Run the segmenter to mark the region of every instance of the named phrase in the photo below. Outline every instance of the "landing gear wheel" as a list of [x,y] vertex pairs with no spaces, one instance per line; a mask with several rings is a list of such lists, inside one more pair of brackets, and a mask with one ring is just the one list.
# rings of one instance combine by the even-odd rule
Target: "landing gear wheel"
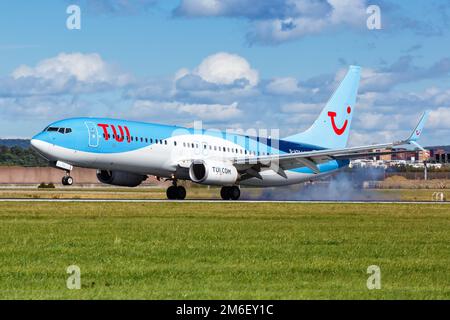
[[240,196],[240,191],[239,187],[235,186],[231,186],[233,187],[222,187],[220,192],[222,200],[238,200]]
[[177,186],[176,189],[177,196],[176,198],[180,200],[184,200],[186,196],[186,189],[182,186]]
[[222,187],[220,193],[222,199],[225,200],[230,200],[231,196],[230,198],[230,191],[229,193],[230,187]]
[[173,200],[177,199],[177,193],[178,195],[177,188],[176,186],[171,186],[167,189],[166,193],[167,197],[169,200]]
[[231,200],[238,200],[240,196],[240,191],[239,187],[235,186],[231,187],[230,186],[229,193]]
[[186,196],[186,189],[182,186],[177,186],[173,185],[169,187],[166,192],[167,197],[169,200],[173,200],[177,199],[180,200],[184,200]]
[[62,184],[66,186],[70,186],[73,185],[73,178],[70,176],[64,176],[62,179]]

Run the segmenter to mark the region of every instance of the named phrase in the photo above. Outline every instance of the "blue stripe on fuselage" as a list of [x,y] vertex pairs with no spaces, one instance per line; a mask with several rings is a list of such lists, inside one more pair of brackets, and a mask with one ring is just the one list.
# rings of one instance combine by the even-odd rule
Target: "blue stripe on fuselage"
[[[50,127],[67,128],[71,128],[72,132],[68,134],[62,134],[58,132],[43,132],[32,138],[39,139],[63,147],[80,151],[99,153],[120,153],[140,149],[152,144],[150,139],[164,140],[178,135],[201,134],[225,139],[234,143],[250,151],[270,153],[294,153],[324,149],[319,147],[281,140],[273,139],[267,139],[236,134],[232,134],[221,131],[213,130],[197,130],[190,128],[132,121],[103,118],[73,118],[55,122],[49,125]],[[90,147],[88,127],[85,125],[90,122],[94,124],[97,129],[98,135],[98,146]],[[125,127],[128,128],[130,136],[134,138],[129,143],[127,137],[120,143],[113,138],[113,127],[118,135],[125,134],[126,136]],[[109,125],[106,129],[110,136],[108,140],[103,137],[104,129],[98,125]],[[134,139],[138,136],[138,142]],[[97,138],[90,138],[94,140]]]
[[[55,122],[49,125],[50,127],[67,128],[73,129],[71,133],[65,134],[57,132],[42,132],[36,135],[33,139],[39,139],[69,149],[94,153],[119,153],[137,150],[148,146],[155,143],[155,139],[162,140],[181,135],[200,134],[225,139],[234,143],[249,151],[262,154],[267,153],[273,154],[296,153],[315,150],[322,150],[323,148],[311,145],[276,139],[269,139],[228,133],[216,130],[198,130],[190,128],[133,121],[104,118],[72,118]],[[327,171],[336,169],[343,166],[348,165],[348,161],[331,161],[327,163],[319,165],[320,171]],[[97,137],[90,136],[88,123],[92,123],[97,130]],[[125,135],[124,141],[120,142],[113,138],[113,127],[118,135]],[[313,173],[310,169],[304,167],[290,170],[291,171],[305,173]],[[104,136],[104,128],[98,125],[107,125],[106,132],[111,136],[107,141]],[[132,141],[126,138],[127,133],[125,128],[128,128],[129,135],[134,138]]]

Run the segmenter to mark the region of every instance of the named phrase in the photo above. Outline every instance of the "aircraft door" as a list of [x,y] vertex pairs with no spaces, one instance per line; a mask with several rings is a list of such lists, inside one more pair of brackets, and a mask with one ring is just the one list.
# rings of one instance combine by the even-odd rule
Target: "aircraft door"
[[86,128],[87,126],[89,136],[88,143],[89,147],[95,148],[99,146],[99,139],[97,127],[95,123],[91,122],[85,122]]

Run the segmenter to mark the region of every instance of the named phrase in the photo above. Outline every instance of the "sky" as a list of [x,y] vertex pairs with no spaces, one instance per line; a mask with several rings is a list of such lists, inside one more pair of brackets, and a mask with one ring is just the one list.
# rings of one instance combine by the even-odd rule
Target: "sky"
[[[382,143],[405,138],[425,109],[433,110],[422,139],[424,145],[450,144],[450,3],[444,0],[400,1],[375,0],[85,0],[0,1],[0,138],[30,138],[51,122],[65,118],[84,116],[107,117],[189,126],[195,121],[202,121],[204,127],[219,129],[279,129],[282,137],[306,130],[320,112],[350,65],[360,65],[363,71],[349,145]],[[75,22],[67,8],[75,4],[80,10],[79,29],[69,29],[66,22]],[[369,29],[367,23],[373,17],[369,5],[379,8],[381,28]]]

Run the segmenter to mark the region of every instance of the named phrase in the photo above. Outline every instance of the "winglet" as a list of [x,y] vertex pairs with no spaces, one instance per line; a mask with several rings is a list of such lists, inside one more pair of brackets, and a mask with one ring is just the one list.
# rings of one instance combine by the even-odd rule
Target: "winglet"
[[428,118],[430,111],[431,110],[426,110],[423,114],[419,122],[414,130],[410,136],[407,140],[407,142],[417,142],[419,139],[423,131],[424,126]]

